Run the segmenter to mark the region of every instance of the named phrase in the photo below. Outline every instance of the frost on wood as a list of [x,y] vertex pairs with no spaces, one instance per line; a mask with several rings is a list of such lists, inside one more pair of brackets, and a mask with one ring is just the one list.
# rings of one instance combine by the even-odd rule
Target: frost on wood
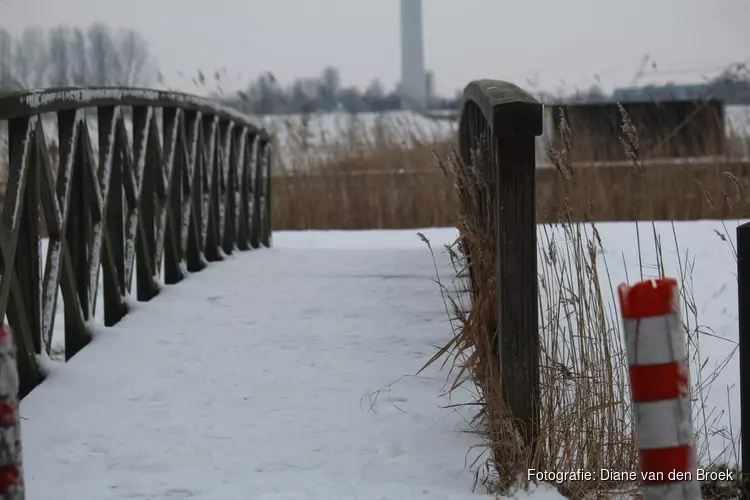
[[[194,219],[199,232],[208,219],[229,207],[236,210],[238,194],[232,192],[243,164],[247,135],[265,137],[247,116],[227,111],[200,98],[145,90],[115,89],[70,89],[32,92],[0,98],[0,126],[9,127],[10,139],[10,188],[4,199],[9,224],[28,247],[28,237],[40,238],[23,221],[25,206],[20,200],[42,197],[28,209],[49,230],[43,259],[32,263],[43,276],[35,298],[34,318],[10,318],[18,322],[19,356],[30,361],[20,366],[20,395],[25,395],[45,378],[45,360],[62,345],[62,354],[68,358],[86,346],[102,312],[104,324],[114,325],[127,313],[126,298],[136,280],[135,265],[138,258],[138,275],[160,288],[161,278],[173,285],[187,274],[188,262],[206,262],[206,253],[223,244],[228,250],[249,247],[245,233],[239,246],[237,228],[215,227],[216,235],[209,243],[189,241],[188,230]],[[142,283],[138,290],[138,300],[149,301],[158,290]],[[40,182],[40,191],[32,193],[28,179]],[[202,204],[207,205],[195,215],[192,210]],[[179,229],[171,227],[180,221],[185,225]],[[214,173],[218,184],[212,187]],[[11,301],[18,292],[11,290]],[[62,343],[59,331],[66,335]]]
[[47,351],[51,348],[53,318],[56,308],[62,245],[59,240],[55,240],[48,243],[47,256],[47,264],[44,278],[45,282],[42,299],[42,332],[44,345]]
[[259,130],[263,130],[263,125],[260,120],[208,99],[176,92],[160,91],[145,89],[113,88],[81,88],[77,89],[47,90],[33,90],[19,96],[9,97],[5,99],[19,99],[24,104],[32,109],[44,108],[59,103],[70,103],[71,107],[91,107],[115,101],[125,104],[149,105],[149,103],[158,103],[163,106],[173,106],[203,110],[220,115],[228,119],[245,123]]

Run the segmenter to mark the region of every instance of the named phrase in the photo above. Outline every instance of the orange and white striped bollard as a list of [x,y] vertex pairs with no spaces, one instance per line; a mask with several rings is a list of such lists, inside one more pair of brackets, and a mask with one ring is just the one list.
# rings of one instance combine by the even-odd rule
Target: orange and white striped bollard
[[25,500],[25,492],[22,471],[22,462],[18,392],[19,392],[19,380],[16,357],[16,348],[12,332],[6,327],[0,325],[0,500]]
[[668,499],[697,500],[701,498],[700,483],[697,479],[697,463],[691,413],[689,366],[680,315],[678,289],[676,280],[668,278],[640,282],[633,285],[622,284],[618,287],[625,337],[637,444],[639,451],[644,500]]

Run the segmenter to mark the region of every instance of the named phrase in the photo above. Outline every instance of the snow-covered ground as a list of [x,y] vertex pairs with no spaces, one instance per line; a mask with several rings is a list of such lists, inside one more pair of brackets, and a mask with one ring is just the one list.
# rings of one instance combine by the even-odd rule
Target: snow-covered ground
[[[417,497],[464,500],[488,497],[472,492],[471,448],[479,439],[467,432],[469,412],[444,406],[469,400],[468,390],[445,399],[447,373],[431,369],[413,376],[451,333],[429,252],[413,230],[397,231],[330,231],[274,233],[274,248],[237,254],[165,291],[152,302],[139,305],[119,326],[98,329],[94,341],[67,364],[57,366],[48,379],[22,402],[24,461],[30,499],[172,498],[177,499],[412,499]],[[700,337],[707,373],[729,358],[705,399],[705,412],[719,417],[710,425],[739,427],[738,387],[736,281],[731,246],[716,235],[725,231],[723,223],[709,221],[675,223],[681,254],[693,259],[692,282],[700,323],[712,331]],[[599,224],[612,282],[637,279],[637,253],[634,223]],[[440,247],[456,238],[455,229],[423,230],[437,251],[439,273],[448,279],[452,271]],[[669,223],[658,223],[668,274],[677,277],[677,256]],[[732,439],[715,435],[710,442],[714,458]],[[532,494],[534,499],[560,497],[544,486]],[[644,244],[645,264],[654,264],[648,245]],[[726,223],[732,239],[737,222]],[[650,228],[642,223],[642,239]]]
[[404,243],[391,242],[390,249],[365,248],[352,236],[353,250],[341,239],[336,249],[305,248],[293,235],[276,235],[275,248],[238,254],[166,290],[156,300],[139,306],[120,325],[99,331],[92,343],[67,364],[60,366],[22,402],[24,459],[29,499],[147,499],[405,499],[421,498],[467,500],[483,496],[471,493],[472,475],[465,462],[468,449],[478,440],[467,431],[466,413],[442,408],[450,402],[441,396],[447,376],[434,370],[413,376],[450,333],[439,291],[432,281],[434,273],[430,255],[412,231],[395,236]]

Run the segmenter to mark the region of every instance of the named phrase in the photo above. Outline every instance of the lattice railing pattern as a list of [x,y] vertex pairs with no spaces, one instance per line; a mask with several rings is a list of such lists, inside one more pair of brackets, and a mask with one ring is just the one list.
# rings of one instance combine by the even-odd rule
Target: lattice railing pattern
[[[172,284],[235,251],[270,245],[270,188],[271,140],[263,128],[251,118],[199,98],[173,93],[126,89],[65,89],[0,96],[0,121],[7,120],[7,158],[0,154],[0,166],[7,165],[8,176],[0,224],[0,313],[7,318],[16,338],[22,397],[43,380],[38,354],[50,352],[59,289],[64,306],[65,359],[69,359],[89,342],[101,275],[103,324],[111,327],[127,314],[127,299],[135,282],[137,300],[146,302],[158,294],[160,283]],[[57,123],[56,154],[42,124],[42,114],[55,113]],[[87,110],[95,109],[97,137],[91,137]],[[48,238],[45,262],[41,248],[43,236]]]

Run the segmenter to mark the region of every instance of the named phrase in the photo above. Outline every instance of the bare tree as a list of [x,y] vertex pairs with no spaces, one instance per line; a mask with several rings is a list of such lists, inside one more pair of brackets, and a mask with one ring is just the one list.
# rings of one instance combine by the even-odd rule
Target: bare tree
[[25,29],[18,41],[17,41],[15,53],[15,72],[18,85],[23,88],[38,88],[43,87],[46,83],[46,79],[49,67],[49,48],[46,42],[43,30],[37,27]]
[[13,39],[9,32],[3,29],[0,29],[0,91],[9,91],[17,88],[14,72],[13,49]]
[[72,80],[75,85],[81,86],[85,86],[89,85],[91,78],[88,62],[89,56],[85,32],[80,28],[75,28],[72,33],[70,44],[70,49],[72,61]]
[[144,85],[148,83],[153,79],[154,71],[153,61],[150,55],[147,41],[137,32],[130,30],[121,30],[118,34],[116,41],[116,46],[118,51],[119,69],[115,83],[119,85],[128,86]]
[[50,69],[49,84],[53,87],[63,87],[71,84],[71,55],[70,50],[71,30],[65,26],[59,26],[51,29],[48,40],[49,46]]
[[89,29],[87,33],[89,45],[89,64],[91,80],[89,84],[97,86],[107,86],[115,81],[120,70],[120,66],[119,55],[116,49],[111,31],[109,27],[101,23],[95,23]]

